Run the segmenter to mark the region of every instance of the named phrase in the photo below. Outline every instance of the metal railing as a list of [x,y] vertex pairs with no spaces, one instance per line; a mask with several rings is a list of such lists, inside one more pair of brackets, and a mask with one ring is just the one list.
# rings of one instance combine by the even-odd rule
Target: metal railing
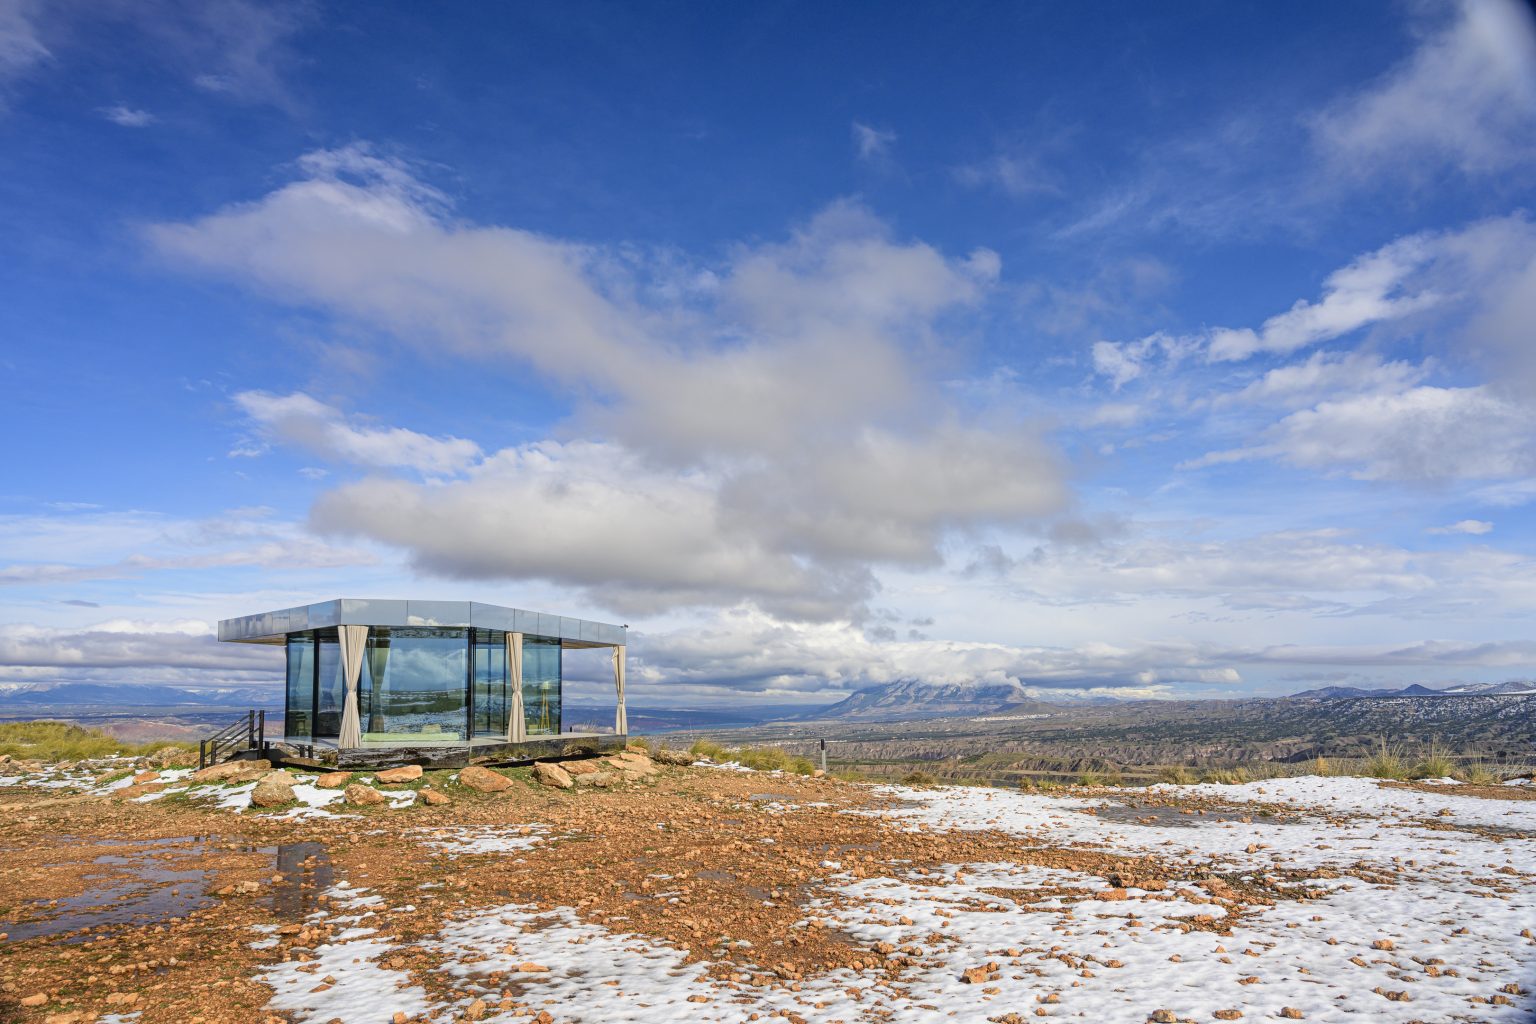
[[199,769],[221,762],[237,752],[248,750],[265,750],[265,710],[250,710],[244,718],[232,723],[209,738],[199,741]]

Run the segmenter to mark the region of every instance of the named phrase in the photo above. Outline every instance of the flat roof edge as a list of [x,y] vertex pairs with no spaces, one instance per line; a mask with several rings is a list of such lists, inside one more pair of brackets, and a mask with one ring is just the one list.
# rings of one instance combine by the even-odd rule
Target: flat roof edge
[[431,628],[480,628],[561,639],[596,646],[624,646],[627,641],[627,626],[471,601],[419,601],[346,598],[220,620],[218,624],[218,640],[228,642],[278,642],[289,633],[346,625]]

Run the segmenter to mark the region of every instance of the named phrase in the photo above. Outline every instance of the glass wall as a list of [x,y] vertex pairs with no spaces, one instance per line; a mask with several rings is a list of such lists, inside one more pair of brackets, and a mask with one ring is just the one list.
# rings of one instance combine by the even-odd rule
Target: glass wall
[[525,636],[523,648],[523,690],[526,732],[530,736],[558,734],[561,730],[561,650],[560,641]]
[[339,736],[344,697],[344,684],[340,676],[340,655],[337,630],[331,629],[317,631],[317,700],[314,717],[314,737],[332,739]]
[[394,627],[370,631],[365,672],[360,682],[360,711],[367,726],[363,742],[392,744],[461,741],[466,738],[466,703],[469,662],[469,632],[461,627],[444,629]]
[[504,633],[499,631],[473,630],[471,714],[473,735],[477,737],[506,736],[509,694]]
[[[360,723],[364,744],[401,744],[465,741],[470,735],[487,738],[505,736],[510,708],[510,684],[503,631],[456,628],[370,627],[358,688]],[[290,633],[287,642],[287,663],[285,735],[297,741],[338,738],[346,691],[340,676],[340,654],[336,629]],[[555,735],[561,731],[562,650],[559,640],[527,636],[523,640],[523,691],[526,733],[530,736]]]
[[287,673],[286,678],[286,710],[284,724],[284,736],[306,741],[312,738],[313,687],[314,681],[314,643],[311,634],[301,633],[288,636],[286,644]]

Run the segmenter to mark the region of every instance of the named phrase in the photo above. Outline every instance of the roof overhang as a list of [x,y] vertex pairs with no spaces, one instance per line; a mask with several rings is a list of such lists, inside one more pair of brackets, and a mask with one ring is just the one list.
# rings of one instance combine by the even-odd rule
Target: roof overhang
[[341,599],[222,620],[218,623],[218,640],[232,642],[282,644],[290,633],[348,625],[379,627],[475,628],[510,632],[559,639],[565,648],[619,647],[627,643],[627,627],[582,619],[476,602]]

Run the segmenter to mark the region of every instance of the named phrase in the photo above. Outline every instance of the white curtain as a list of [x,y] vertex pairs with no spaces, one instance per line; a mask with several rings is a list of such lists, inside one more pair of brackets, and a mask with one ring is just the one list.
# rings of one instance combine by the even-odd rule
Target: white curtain
[[340,748],[353,748],[361,746],[362,741],[359,710],[358,689],[368,630],[367,626],[343,625],[338,628],[340,661],[338,671],[342,673],[344,700],[339,742]]
[[519,632],[507,632],[505,636],[508,683],[511,691],[511,697],[506,736],[508,742],[522,742],[526,739],[523,688],[523,634]]
[[626,647],[621,645],[613,647],[612,658],[617,697],[617,702],[615,724],[615,732],[620,735],[627,735],[627,717],[625,701],[625,669]]

